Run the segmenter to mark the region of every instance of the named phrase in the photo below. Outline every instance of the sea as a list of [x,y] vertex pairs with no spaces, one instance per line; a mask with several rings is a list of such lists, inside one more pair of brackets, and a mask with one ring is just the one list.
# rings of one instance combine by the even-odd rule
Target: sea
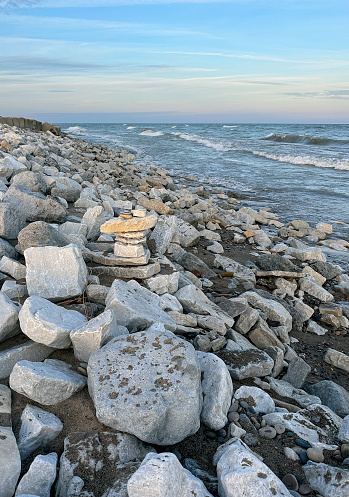
[[304,219],[314,226],[319,222],[333,223],[336,237],[349,239],[349,125],[325,124],[310,125],[306,124],[164,124],[58,123],[69,136],[128,150],[136,155],[136,161],[147,166],[156,166],[167,170],[174,178],[195,177],[200,184],[247,196],[243,202],[253,208],[268,207],[279,215],[281,222],[287,222],[296,219]]

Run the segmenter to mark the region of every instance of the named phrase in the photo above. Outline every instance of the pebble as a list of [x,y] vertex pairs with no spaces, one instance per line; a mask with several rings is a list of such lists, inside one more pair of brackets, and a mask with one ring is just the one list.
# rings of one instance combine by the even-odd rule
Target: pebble
[[217,432],[217,435],[221,437],[225,437],[227,434],[226,430],[222,428],[223,429],[219,429]]
[[276,424],[275,426],[274,424],[274,428],[277,434],[281,435],[282,434],[285,432],[285,428],[284,426],[280,424]]
[[257,437],[249,433],[248,433],[244,436],[243,440],[247,445],[252,447],[257,445],[259,441]]
[[310,444],[298,438],[296,438],[295,441],[296,444],[301,447],[307,449],[313,447]]
[[240,417],[238,413],[236,412],[230,412],[228,415],[228,419],[230,422],[234,422],[238,421]]
[[289,490],[293,490],[297,491],[299,487],[298,482],[295,476],[294,475],[289,473],[290,474],[286,474],[282,479],[282,481],[287,488]]
[[344,459],[349,457],[349,444],[342,444],[341,448],[341,452],[340,453],[343,458]]
[[241,400],[240,403],[241,407],[242,407],[246,409],[250,408],[249,407],[249,404],[245,401]]
[[311,491],[311,486],[310,488],[309,484],[304,483],[300,485],[299,490],[300,494],[305,495],[309,494]]
[[304,464],[305,464],[309,461],[308,460],[307,454],[305,450],[302,450],[299,455],[301,463]]
[[233,402],[235,403],[232,403],[228,411],[229,413],[232,412],[237,412],[238,408],[239,408],[239,404],[237,402]]
[[225,438],[221,436],[219,436],[216,438],[217,442],[222,443],[222,444],[225,443]]
[[286,447],[284,449],[284,453],[287,458],[293,461],[299,461],[299,458],[297,454],[292,448]]
[[289,493],[294,497],[301,497],[301,495],[296,491],[292,490],[291,489]]
[[267,426],[265,427],[260,429],[259,431],[259,435],[263,438],[268,439],[272,439],[276,437],[276,431],[273,427]]
[[261,426],[262,428],[266,426],[266,421],[263,419],[260,424],[261,424]]
[[308,448],[306,451],[307,457],[312,461],[318,463],[320,463],[324,461],[324,457],[323,453],[321,449],[313,448]]

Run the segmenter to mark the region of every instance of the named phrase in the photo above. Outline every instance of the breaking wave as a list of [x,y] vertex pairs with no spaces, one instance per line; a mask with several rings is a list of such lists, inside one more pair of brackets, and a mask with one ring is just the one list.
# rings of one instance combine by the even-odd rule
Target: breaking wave
[[140,135],[147,136],[155,137],[158,136],[163,136],[164,134],[164,133],[160,131],[145,130],[141,132]]
[[68,128],[64,131],[68,134],[76,136],[83,136],[87,134],[87,129],[77,126],[72,126]]
[[348,144],[349,140],[339,140],[309,135],[285,134],[272,133],[262,139],[265,140],[277,142],[290,143],[300,143],[312,145],[347,144]]
[[212,148],[218,151],[226,152],[229,151],[233,150],[230,145],[227,144],[222,141],[216,141],[209,139],[201,137],[198,135],[187,133],[173,132],[172,134],[177,137],[183,139],[187,141],[195,142],[203,145],[209,148]]
[[253,155],[262,157],[276,161],[286,163],[297,165],[308,165],[321,168],[331,168],[339,170],[349,170],[349,160],[342,160],[330,158],[323,158],[307,156],[280,155],[254,151]]

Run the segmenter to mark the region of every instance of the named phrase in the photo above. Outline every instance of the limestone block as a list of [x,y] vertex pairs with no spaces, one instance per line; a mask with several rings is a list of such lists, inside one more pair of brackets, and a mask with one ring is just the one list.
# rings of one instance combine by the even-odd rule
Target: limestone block
[[165,254],[176,230],[178,217],[174,216],[160,216],[159,219],[150,236],[148,244],[152,251],[161,254]]
[[150,215],[143,218],[134,217],[131,219],[124,219],[119,217],[111,219],[103,224],[99,230],[103,233],[138,232],[154,227],[157,221],[157,217],[153,215]]
[[14,367],[10,376],[10,387],[17,392],[25,396],[38,403],[45,405],[54,405],[65,400],[81,389],[86,385],[86,378],[83,376],[71,370],[71,366],[61,360],[46,359],[43,363],[39,362],[32,362],[25,360],[18,362]]
[[5,294],[12,300],[21,300],[27,293],[27,289],[26,285],[21,285],[16,283],[16,281],[9,280],[5,280],[1,288],[1,292]]
[[21,415],[21,426],[18,438],[18,447],[22,461],[24,460],[39,447],[42,447],[48,444],[57,437],[63,428],[63,425],[57,416],[33,405],[27,404]]
[[243,279],[250,281],[254,284],[256,283],[256,278],[254,272],[249,268],[241,264],[230,258],[220,255],[216,255],[214,261],[214,265],[218,268],[222,268],[225,272],[229,272],[233,273],[233,276],[238,278]]
[[80,361],[87,362],[92,354],[94,352],[102,347],[112,339],[120,335],[126,335],[129,333],[127,328],[117,324],[115,317],[114,312],[110,310],[106,310],[86,323],[70,332],[70,338],[73,345],[75,357]]
[[71,344],[70,333],[73,329],[80,327],[87,323],[87,318],[77,311],[66,309],[40,297],[32,296],[27,299],[20,310],[19,319],[22,331],[25,334],[34,341],[54,348],[61,349],[69,348]]
[[334,298],[332,294],[331,294],[321,286],[316,283],[311,278],[307,277],[308,278],[304,278],[300,279],[300,285],[299,285],[301,290],[318,299],[322,301],[323,302],[330,302],[334,300]]
[[34,342],[30,340],[24,344],[15,346],[9,349],[4,350],[0,352],[0,379],[8,378],[12,371],[12,370],[16,363],[22,360],[36,361],[40,361],[48,357],[54,350],[53,348],[40,344]]
[[224,360],[233,379],[237,379],[239,380],[252,377],[263,377],[268,375],[273,371],[274,362],[270,356],[262,351],[255,348],[250,343],[250,348],[246,349],[238,348],[232,351],[228,350],[219,351],[218,356]]
[[0,427],[0,466],[1,470],[0,487],[0,497],[13,497],[18,479],[21,471],[21,462],[16,440],[11,428],[7,427]]
[[200,364],[201,372],[203,376],[202,381],[202,388],[204,399],[201,414],[201,420],[205,425],[214,430],[218,430],[224,427],[228,421],[227,417],[227,413],[230,406],[233,392],[233,385],[230,374],[224,362],[214,354],[196,351]]
[[255,327],[248,333],[248,337],[251,342],[258,348],[263,350],[270,346],[276,346],[280,348],[284,353],[285,348],[282,343],[270,329],[265,321],[260,318]]
[[47,455],[38,455],[31,464],[27,473],[21,479],[16,490],[15,496],[19,496],[22,494],[34,495],[38,497],[50,497],[50,490],[56,478],[58,457],[57,453],[51,453]]
[[26,277],[26,267],[22,264],[15,260],[9,258],[5,256],[3,256],[0,261],[0,270],[1,272],[10,276],[16,280],[23,279],[27,278]]
[[91,208],[87,209],[82,219],[82,224],[87,225],[87,240],[96,240],[100,234],[100,230],[101,226],[105,223],[105,216],[103,208],[104,207],[98,206]]
[[32,247],[47,246],[56,246],[61,247],[67,245],[68,243],[67,239],[55,228],[49,224],[43,221],[38,221],[31,223],[19,232],[18,236],[18,242],[20,247],[23,252],[28,248]]
[[177,217],[176,229],[173,237],[176,236],[178,237],[178,241],[181,246],[185,248],[190,247],[196,244],[200,237],[200,233],[195,227],[183,220]]
[[254,307],[263,311],[266,315],[269,320],[278,322],[281,325],[286,327],[287,332],[291,331],[292,327],[292,317],[283,305],[273,300],[264,298],[255,292],[250,291],[243,294],[242,293],[242,297],[246,299],[250,305]]
[[17,160],[16,159],[16,158],[10,155],[8,155],[4,158],[0,159],[0,177],[4,178],[8,180],[14,175],[28,170],[26,166],[22,163]]
[[193,346],[169,332],[152,328],[147,331],[118,337],[91,355],[88,365],[88,375],[89,391],[96,408],[96,415],[99,421],[117,430],[133,434],[143,441],[160,445],[168,445],[176,443],[197,431],[199,427],[202,403],[200,366]]
[[[18,319],[19,310],[18,306],[14,304],[4,292],[0,291],[0,310],[1,308],[0,317],[0,343],[5,340],[19,333],[20,331]],[[0,363],[0,371],[1,369],[1,361]],[[1,358],[1,352],[0,355]]]
[[145,246],[141,244],[127,244],[127,245],[120,243],[115,243],[114,246],[114,253],[116,257],[134,258],[143,257],[145,256],[146,252]]
[[19,232],[24,228],[26,220],[25,214],[14,206],[6,203],[0,202],[0,237],[11,240],[17,238]]
[[254,325],[255,325],[259,318],[259,314],[257,310],[253,308],[249,307],[247,307],[240,315],[236,323],[235,324],[235,329],[240,333],[244,334],[248,333]]
[[275,404],[273,399],[265,391],[260,388],[251,386],[247,386],[243,385],[236,391],[234,395],[234,399],[246,401],[250,407],[254,409],[256,413],[271,413],[275,411]]
[[329,348],[328,350],[327,348],[324,358],[325,362],[336,367],[341,369],[344,371],[349,372],[349,356],[341,352],[331,348]]
[[164,295],[162,294],[168,293],[172,294],[178,291],[178,287],[179,277],[180,273],[177,271],[169,274],[162,274],[156,275],[146,280],[145,281],[146,287],[153,292],[159,295]]
[[330,466],[323,463],[316,463],[309,461],[303,468],[308,482],[313,490],[327,497],[347,497],[348,493],[349,479],[349,471],[345,469]]
[[32,247],[25,250],[24,255],[26,260],[27,272],[27,282],[28,292],[30,296],[34,295],[54,300],[61,300],[82,294],[87,284],[88,273],[87,268],[82,256],[80,249],[74,245],[68,245],[64,247]]

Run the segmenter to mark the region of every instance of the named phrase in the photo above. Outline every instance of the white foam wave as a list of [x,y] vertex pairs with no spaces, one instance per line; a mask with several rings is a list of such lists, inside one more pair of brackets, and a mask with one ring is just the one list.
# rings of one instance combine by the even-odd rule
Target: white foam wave
[[155,137],[164,135],[164,133],[160,131],[144,130],[146,131],[141,132],[140,135],[147,136]]
[[82,136],[86,134],[87,132],[87,130],[85,128],[77,126],[73,126],[66,129],[65,132],[72,135]]
[[223,128],[236,128],[239,126],[235,125],[223,125]]
[[331,158],[323,158],[307,156],[278,155],[274,154],[266,154],[268,153],[253,151],[254,156],[258,156],[284,163],[288,163],[296,165],[308,165],[316,167],[325,168],[331,168],[339,170],[349,170],[349,160],[342,160]]
[[136,129],[136,127],[134,126],[129,126],[125,129],[129,130],[132,129]]
[[172,134],[187,141],[190,141],[198,143],[203,145],[209,148],[212,148],[218,151],[223,151],[223,152],[232,150],[232,148],[225,143],[219,141],[215,141],[201,137],[198,135],[191,134],[187,133],[173,132]]

